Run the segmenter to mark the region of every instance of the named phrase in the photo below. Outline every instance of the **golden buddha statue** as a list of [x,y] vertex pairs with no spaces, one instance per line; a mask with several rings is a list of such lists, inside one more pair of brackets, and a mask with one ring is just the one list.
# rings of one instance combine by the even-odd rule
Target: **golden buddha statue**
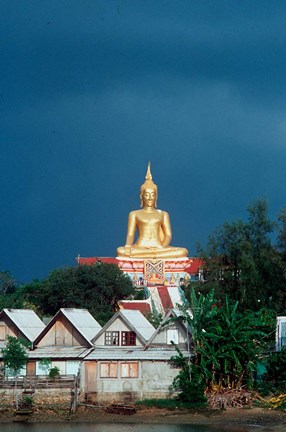
[[[157,202],[158,190],[153,181],[149,162],[144,184],[140,188],[140,199],[141,209],[133,211],[129,213],[126,242],[126,245],[117,248],[117,257],[152,258],[158,258],[167,259],[187,257],[189,251],[184,248],[170,246],[172,235],[170,220],[167,212],[157,209]],[[135,236],[136,230],[138,230],[138,238],[135,244],[133,244]]]

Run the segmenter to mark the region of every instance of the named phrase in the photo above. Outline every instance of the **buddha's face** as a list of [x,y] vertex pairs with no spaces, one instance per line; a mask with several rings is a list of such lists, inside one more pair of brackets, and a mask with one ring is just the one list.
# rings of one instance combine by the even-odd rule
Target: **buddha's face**
[[142,199],[143,207],[148,208],[154,208],[156,203],[157,195],[156,191],[154,189],[150,188],[146,188],[143,192],[141,197]]

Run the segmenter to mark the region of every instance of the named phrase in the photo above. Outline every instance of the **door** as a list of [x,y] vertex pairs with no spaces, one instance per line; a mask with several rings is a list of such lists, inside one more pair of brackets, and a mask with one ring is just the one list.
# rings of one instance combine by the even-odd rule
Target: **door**
[[96,375],[97,369],[97,363],[94,361],[86,361],[85,363],[84,361],[85,367],[85,392],[88,393],[95,393],[97,390],[96,382],[97,374]]

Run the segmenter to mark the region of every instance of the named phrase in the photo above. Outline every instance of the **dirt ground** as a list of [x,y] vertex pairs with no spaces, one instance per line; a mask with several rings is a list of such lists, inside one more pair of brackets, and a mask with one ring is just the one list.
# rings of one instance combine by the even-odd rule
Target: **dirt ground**
[[[139,409],[134,415],[124,415],[108,414],[98,408],[88,407],[79,407],[76,413],[69,418],[67,410],[37,409],[28,420],[35,423],[49,422],[72,422],[111,423],[174,424],[200,424],[211,425],[217,427],[218,431],[228,431],[231,424],[231,430],[236,432],[253,431],[259,429],[264,432],[286,432],[286,412],[261,408],[245,408],[239,409],[235,408],[224,410],[185,411],[179,410],[173,411],[162,409]],[[10,410],[0,412],[0,423],[13,421],[13,414]]]

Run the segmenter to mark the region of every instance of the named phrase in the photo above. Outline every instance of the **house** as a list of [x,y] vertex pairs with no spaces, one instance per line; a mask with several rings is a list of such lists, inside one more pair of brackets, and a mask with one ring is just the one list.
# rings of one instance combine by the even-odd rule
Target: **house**
[[[97,322],[86,309],[69,309],[61,308],[47,325],[39,324],[37,317],[32,322],[33,313],[31,313],[29,324],[33,322],[38,325],[38,331],[33,334],[28,335],[28,325],[26,321],[18,322],[16,333],[15,319],[11,319],[4,310],[1,314],[1,323],[13,330],[13,334],[23,335],[34,344],[28,352],[29,358],[21,385],[23,389],[33,388],[38,401],[56,403],[60,400],[70,400],[71,391],[77,384],[81,390],[81,398],[102,403],[109,403],[113,401],[126,402],[151,398],[166,398],[169,394],[169,387],[179,371],[172,366],[170,361],[175,352],[175,348],[171,340],[177,341],[184,354],[189,355],[185,348],[188,335],[186,327],[179,321],[171,322],[170,318],[176,316],[176,312],[170,311],[162,325],[156,330],[139,310],[121,310],[116,313],[103,328]],[[45,377],[52,367],[57,367],[60,372],[61,378],[58,382],[49,380]]]
[[[8,336],[12,336],[20,339],[28,345],[32,345],[35,339],[38,335],[45,327],[44,323],[40,319],[33,310],[21,309],[5,309],[0,312],[0,360],[2,356],[1,348],[4,348],[6,345]],[[26,366],[22,368],[20,373],[24,375],[26,374]],[[7,370],[6,374],[11,375]]]
[[144,347],[155,331],[156,330],[140,311],[136,310],[121,310],[116,313],[93,339],[93,342],[96,347],[101,346],[105,347],[108,346],[115,346],[126,347],[131,346]]
[[21,339],[26,342],[32,344],[36,338],[41,332],[45,327],[45,325],[36,314],[33,310],[21,309],[5,309],[0,312],[0,348],[6,345],[7,336],[13,336],[17,338]]
[[112,401],[127,402],[149,398],[166,398],[169,393],[169,387],[178,371],[169,362],[175,351],[173,346],[165,349],[161,346],[149,347],[148,342],[157,331],[139,311],[129,310],[120,310],[102,329],[93,340],[95,348],[83,359],[85,377],[84,390],[87,398],[103,403]]
[[179,319],[182,315],[178,309],[171,309],[166,315],[162,322],[157,329],[148,342],[148,347],[160,346],[165,348],[169,348],[175,345],[180,349],[190,351],[191,345],[192,344],[191,331],[188,325]]
[[[27,371],[28,375],[47,375],[49,370],[50,367],[56,367],[59,369],[61,375],[77,375],[81,361],[93,347],[92,340],[102,328],[99,324],[86,309],[61,308],[34,341],[34,350],[29,352],[29,361]],[[47,366],[43,360],[50,360],[50,366]]]
[[286,316],[278,316],[276,319],[276,351],[281,351],[282,348],[286,349]]

